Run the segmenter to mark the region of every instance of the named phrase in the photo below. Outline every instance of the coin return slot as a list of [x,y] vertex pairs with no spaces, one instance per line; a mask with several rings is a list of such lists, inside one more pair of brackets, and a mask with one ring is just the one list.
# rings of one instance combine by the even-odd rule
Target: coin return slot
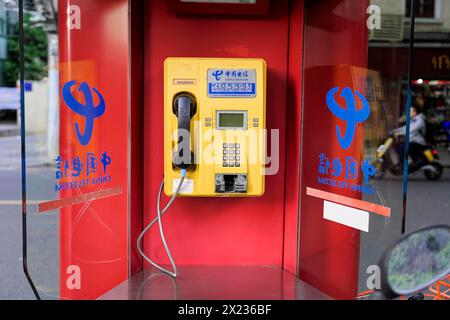
[[247,193],[247,175],[229,175],[217,174],[216,177],[216,193],[221,193],[225,194],[234,193]]

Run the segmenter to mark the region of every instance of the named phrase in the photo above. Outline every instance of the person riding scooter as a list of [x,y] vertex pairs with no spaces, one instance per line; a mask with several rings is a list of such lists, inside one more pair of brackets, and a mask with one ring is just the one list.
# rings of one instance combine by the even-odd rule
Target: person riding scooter
[[[426,121],[424,115],[418,113],[416,107],[411,108],[410,143],[409,154],[413,161],[408,167],[410,173],[422,170],[427,180],[436,181],[442,177],[444,168],[440,162],[437,154],[428,144],[425,137],[426,125]],[[394,175],[399,176],[403,175],[404,161],[405,151],[404,153],[405,143],[399,138],[406,135],[406,125],[393,131],[385,142],[377,150],[377,155],[375,165],[377,173],[376,178],[381,179],[387,171]]]
[[[408,168],[409,173],[415,172],[419,170],[429,162],[424,153],[429,149],[425,138],[426,130],[426,121],[425,117],[422,113],[418,113],[417,108],[413,106],[411,109],[411,117],[410,128],[409,141],[410,139],[409,154],[413,161]],[[395,138],[406,135],[406,125],[392,131]],[[400,160],[401,160],[397,166],[396,170],[401,171],[403,170],[404,154],[403,152],[399,152]]]

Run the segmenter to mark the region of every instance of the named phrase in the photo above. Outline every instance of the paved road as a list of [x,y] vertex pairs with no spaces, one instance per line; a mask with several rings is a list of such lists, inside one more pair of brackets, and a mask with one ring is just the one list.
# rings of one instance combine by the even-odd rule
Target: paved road
[[20,151],[19,146],[20,140],[17,136],[12,138],[0,138],[0,244],[0,299],[32,299],[33,295],[27,283],[22,270],[22,255],[21,222],[20,205],[16,202],[21,198],[20,172],[18,169],[20,165]]
[[18,126],[15,124],[8,124],[0,123],[0,137],[6,137],[14,135],[18,135],[20,134],[20,130]]
[[[399,177],[387,177],[380,183],[379,188],[386,203],[386,205],[392,209],[392,217],[389,221],[381,217],[371,215],[370,233],[361,233],[360,262],[360,290],[363,291],[367,290],[366,284],[367,276],[366,270],[368,266],[377,265],[384,250],[401,236],[402,198],[403,180]],[[409,180],[408,189],[407,221],[406,228],[408,233],[427,226],[442,224],[450,225],[450,170],[447,168],[442,179],[436,182],[427,181],[424,177],[422,172],[418,172],[410,176]],[[450,165],[450,154],[443,148],[440,152],[443,164]],[[367,200],[379,203],[379,199],[365,199]]]
[[[30,289],[22,270],[21,197],[20,148],[20,137],[0,137],[0,253],[0,299],[34,299],[34,295]],[[51,195],[42,191],[51,189],[45,186],[51,184],[51,170],[47,167],[38,165],[46,162],[44,143],[43,137],[33,137],[28,140],[28,149],[30,167],[28,184],[29,188],[28,199],[33,200],[28,207],[29,215],[29,261],[31,271],[39,289],[53,295],[58,282],[57,273],[58,250],[57,241],[58,231],[57,216],[43,217],[36,216],[36,205],[39,201],[48,199]]]

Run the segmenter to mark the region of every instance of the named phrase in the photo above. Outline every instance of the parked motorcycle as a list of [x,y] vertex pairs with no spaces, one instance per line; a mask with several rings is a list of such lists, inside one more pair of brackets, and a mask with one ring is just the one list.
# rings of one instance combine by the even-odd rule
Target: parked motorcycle
[[[376,167],[377,175],[379,179],[383,178],[386,172],[389,172],[393,175],[399,176],[403,175],[403,170],[398,169],[402,167],[401,158],[396,150],[396,146],[400,144],[399,137],[395,137],[395,135],[391,135],[384,144],[379,147],[377,151]],[[443,174],[444,167],[440,162],[437,150],[431,147],[428,147],[423,154],[424,163],[420,170],[424,173],[426,179],[433,181],[440,180]]]

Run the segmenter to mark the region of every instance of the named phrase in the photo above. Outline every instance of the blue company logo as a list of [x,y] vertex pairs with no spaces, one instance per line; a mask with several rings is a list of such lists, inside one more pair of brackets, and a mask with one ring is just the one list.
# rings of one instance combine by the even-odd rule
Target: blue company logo
[[[104,114],[106,109],[105,102],[103,97],[96,88],[91,88],[86,82],[82,82],[79,87],[78,91],[84,95],[85,106],[77,100],[73,95],[71,89],[76,83],[76,81],[70,81],[63,86],[62,95],[65,102],[70,109],[77,114],[85,118],[85,126],[84,133],[80,133],[80,128],[78,123],[75,124],[76,133],[81,144],[84,146],[88,145],[91,139],[94,126],[94,120],[100,117]],[[94,105],[93,90],[99,99],[99,104],[96,106]]]
[[221,78],[224,73],[224,71],[222,70],[219,70],[215,71],[211,74],[215,77],[216,81],[220,81]]
[[[338,104],[335,99],[335,94],[339,91],[339,87],[335,87],[328,92],[326,102],[329,109],[335,116],[347,123],[344,135],[340,126],[336,126],[336,130],[341,147],[346,150],[352,145],[356,132],[357,125],[366,121],[369,117],[371,112],[369,104],[366,98],[360,93],[355,90],[354,94],[352,89],[346,86],[342,91],[341,96],[345,99],[347,108],[345,109]],[[356,105],[356,100],[355,95],[361,100],[363,105],[362,109],[357,110]]]

